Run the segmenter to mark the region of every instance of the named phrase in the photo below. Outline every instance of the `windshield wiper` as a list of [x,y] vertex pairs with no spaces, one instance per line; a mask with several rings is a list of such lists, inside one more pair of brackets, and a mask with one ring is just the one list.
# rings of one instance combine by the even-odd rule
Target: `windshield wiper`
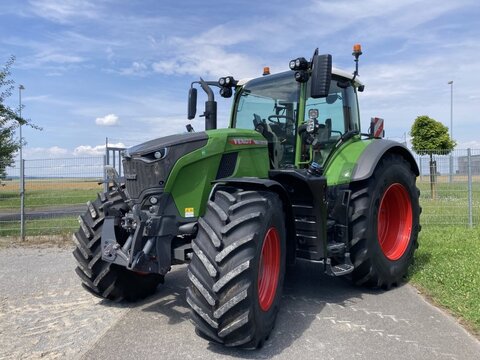
[[348,131],[340,137],[339,141],[341,142],[345,142],[354,136],[359,134],[361,133],[357,130],[350,130]]

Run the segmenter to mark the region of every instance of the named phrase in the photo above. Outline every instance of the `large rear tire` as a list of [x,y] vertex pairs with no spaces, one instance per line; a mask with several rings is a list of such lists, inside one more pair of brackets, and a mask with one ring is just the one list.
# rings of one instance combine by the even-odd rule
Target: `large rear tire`
[[199,219],[199,232],[192,245],[194,252],[192,260],[188,268],[189,286],[187,290],[187,301],[192,309],[192,318],[198,333],[209,340],[232,346],[250,349],[261,347],[271,332],[278,312],[285,271],[286,238],[282,203],[277,194],[261,191],[244,191],[227,187],[216,190],[213,200],[208,201],[205,216]]
[[[112,190],[104,194],[99,195],[95,201],[88,203],[88,208],[85,214],[79,217],[80,229],[72,235],[76,247],[73,254],[77,264],[76,273],[80,278],[85,289],[97,296],[115,301],[125,300],[134,301],[142,299],[154,293],[159,283],[163,281],[163,276],[156,274],[140,274],[130,271],[123,267],[102,260],[101,241],[102,227],[105,219],[104,204],[108,201],[112,203],[110,208],[121,216],[128,208],[118,191]],[[121,227],[116,226],[115,231],[118,240],[125,241],[128,235]]]
[[351,199],[350,216],[351,232],[350,248],[352,261],[355,267],[350,277],[355,284],[387,289],[400,283],[407,273],[408,268],[413,261],[414,252],[418,247],[418,234],[420,230],[419,217],[421,210],[419,206],[419,192],[415,184],[416,177],[409,163],[399,155],[387,155],[381,161],[374,172],[373,176],[367,181],[354,187]]

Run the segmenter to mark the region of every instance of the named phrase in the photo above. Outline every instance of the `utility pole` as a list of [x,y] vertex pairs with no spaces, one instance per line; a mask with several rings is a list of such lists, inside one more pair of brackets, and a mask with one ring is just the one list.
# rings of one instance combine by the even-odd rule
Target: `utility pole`
[[[452,141],[453,139],[453,80],[448,82],[451,88],[451,92],[450,121],[450,137]],[[453,180],[453,157],[451,152],[450,154],[449,163],[450,167],[449,176],[449,182],[451,183]]]
[[451,81],[449,81],[448,84],[451,85],[451,98],[450,115],[450,136],[453,141],[453,80]]
[[[24,171],[23,148],[22,123],[19,127],[20,145],[20,203],[21,201],[20,208],[20,232],[21,240],[24,241],[25,239],[25,201],[24,203],[25,197],[25,176]],[[22,90],[25,90],[25,87],[23,85],[19,85],[19,117],[22,118]]]

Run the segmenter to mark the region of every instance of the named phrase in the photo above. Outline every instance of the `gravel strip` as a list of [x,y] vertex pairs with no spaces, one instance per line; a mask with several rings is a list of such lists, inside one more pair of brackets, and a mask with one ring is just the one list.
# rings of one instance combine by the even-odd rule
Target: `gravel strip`
[[0,250],[0,359],[50,359],[63,358],[72,359],[79,358],[86,351],[113,325],[130,309],[126,305],[107,303],[100,307],[96,306],[104,301],[93,296],[83,289],[74,271],[75,265],[69,249],[49,248],[21,248],[8,248]]

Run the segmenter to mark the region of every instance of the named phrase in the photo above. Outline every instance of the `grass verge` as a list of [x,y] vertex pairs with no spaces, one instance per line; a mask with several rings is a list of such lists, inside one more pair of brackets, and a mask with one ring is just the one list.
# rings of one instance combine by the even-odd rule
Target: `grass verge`
[[[79,224],[76,216],[68,216],[66,217],[55,217],[42,219],[26,220],[25,225],[25,233],[28,237],[54,235],[69,236],[79,227]],[[0,236],[18,236],[20,232],[20,221],[0,222]]]
[[480,337],[480,266],[478,260],[480,256],[480,228],[467,229],[463,227],[451,226],[436,227],[430,226],[424,226],[420,234],[419,241],[420,245],[415,257],[415,262],[409,274],[410,281],[428,298],[435,304],[441,306],[449,311],[476,336]]

